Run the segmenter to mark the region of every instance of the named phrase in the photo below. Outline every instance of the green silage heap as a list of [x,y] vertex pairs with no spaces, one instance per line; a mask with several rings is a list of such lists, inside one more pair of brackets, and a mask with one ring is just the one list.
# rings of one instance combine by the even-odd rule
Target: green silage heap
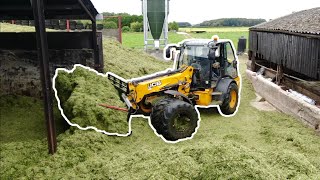
[[66,72],[60,71],[56,80],[56,87],[58,94],[64,113],[73,124],[77,124],[83,128],[91,126],[95,127],[100,130],[103,130],[109,133],[115,133],[124,134],[128,133],[127,113],[126,113],[102,107],[98,105],[104,103],[111,105],[125,108],[125,104],[121,102],[116,89],[112,85],[106,77],[100,76],[93,72],[78,66],[75,71],[69,74]]
[[147,54],[142,50],[135,50],[130,48],[126,48],[116,41],[112,39],[104,40],[103,47],[104,51],[105,71],[114,73],[126,79],[135,78],[165,70],[168,68],[172,68],[174,62],[165,62],[157,59]]
[[[121,99],[118,92],[107,78],[87,69],[78,66],[73,73],[68,73],[64,71],[59,71],[56,81],[56,88],[64,113],[71,123],[76,124],[83,128],[91,126],[95,127],[100,130],[103,130],[109,133],[128,134],[129,126],[127,120],[127,113],[120,111],[109,109],[99,106],[100,103],[123,108],[127,108]],[[106,48],[115,52],[108,52],[105,58],[106,62],[106,69],[119,75],[125,78],[129,78],[138,77],[156,72],[162,70],[164,70],[172,64],[170,63],[166,63],[146,55],[141,52],[134,51],[121,47],[118,42],[110,40],[104,44]],[[127,57],[123,56],[125,53]]]

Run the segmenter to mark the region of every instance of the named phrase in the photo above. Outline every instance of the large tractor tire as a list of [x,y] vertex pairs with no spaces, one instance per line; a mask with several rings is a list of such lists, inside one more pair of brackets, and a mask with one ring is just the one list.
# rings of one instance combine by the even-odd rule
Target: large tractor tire
[[222,105],[220,106],[220,110],[221,110],[223,114],[227,115],[231,115],[231,114],[235,113],[236,109],[238,105],[239,99],[238,87],[236,83],[230,83],[229,87],[228,88],[226,93],[225,91],[225,98]]
[[170,141],[174,141],[192,136],[195,131],[197,127],[199,118],[197,113],[193,105],[178,99],[170,98],[166,98],[159,101],[154,107],[151,114],[151,122],[158,134],[161,134],[165,139]]

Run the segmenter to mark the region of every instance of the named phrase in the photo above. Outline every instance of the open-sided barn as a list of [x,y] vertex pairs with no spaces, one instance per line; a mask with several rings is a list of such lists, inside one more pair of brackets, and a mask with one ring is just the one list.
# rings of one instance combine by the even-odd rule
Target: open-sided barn
[[300,77],[313,80],[320,80],[320,7],[298,12],[257,25],[250,28],[249,39],[249,58],[253,60],[252,70],[255,71],[255,60],[261,60],[270,65],[276,66],[279,65],[282,67],[284,72],[294,76]]
[[[0,42],[5,42],[0,44],[0,80],[0,86],[8,86],[4,90],[3,94],[16,94],[33,95],[30,93],[26,94],[26,89],[30,91],[38,86],[42,85],[42,95],[44,103],[44,111],[47,127],[48,147],[51,154],[55,153],[57,145],[53,107],[52,72],[58,67],[66,67],[73,64],[81,64],[90,65],[88,58],[82,59],[78,57],[84,54],[76,55],[72,51],[92,50],[93,60],[91,65],[100,71],[103,71],[102,37],[101,33],[97,33],[96,24],[96,17],[98,13],[90,0],[0,0],[0,20],[34,20],[35,32],[18,32],[20,33],[4,32],[0,32]],[[91,20],[92,24],[92,32],[46,32],[46,19],[78,19]],[[20,56],[12,51],[26,51]],[[25,87],[25,90],[16,92],[16,89],[21,89]],[[64,58],[65,54],[72,57]],[[40,78],[36,78],[39,74]]]

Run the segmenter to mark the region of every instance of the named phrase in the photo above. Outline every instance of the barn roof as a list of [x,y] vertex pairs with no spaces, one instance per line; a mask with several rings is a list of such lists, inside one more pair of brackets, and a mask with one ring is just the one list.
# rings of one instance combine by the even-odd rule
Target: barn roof
[[278,18],[264,23],[259,24],[250,28],[250,30],[255,30],[260,31],[258,30],[269,31],[279,31],[295,33],[306,34],[320,35],[320,7],[316,7],[318,8],[314,8],[297,12]]
[[[90,16],[95,17],[98,13],[91,1],[92,0],[44,0],[45,13],[46,19],[90,19]],[[33,20],[33,12],[30,0],[0,0],[0,19],[3,20]],[[87,10],[87,11],[83,8],[84,6]]]

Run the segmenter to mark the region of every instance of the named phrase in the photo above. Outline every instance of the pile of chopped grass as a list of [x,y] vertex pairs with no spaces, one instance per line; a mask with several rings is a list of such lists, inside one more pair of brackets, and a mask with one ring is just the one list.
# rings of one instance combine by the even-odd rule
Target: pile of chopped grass
[[168,68],[172,68],[173,65],[172,62],[165,62],[157,59],[151,56],[146,54],[143,50],[136,50],[124,47],[116,41],[111,39],[103,42],[104,49],[105,71],[114,73],[126,79],[136,78],[139,77],[157,72],[166,70]]
[[[36,140],[40,140],[46,137],[46,130],[43,109],[43,102],[38,99],[29,97],[12,95],[2,95],[0,98],[0,143],[13,142],[20,142]],[[65,125],[61,120],[59,111],[55,108],[54,115],[57,123],[57,132],[58,134],[64,131]]]
[[[6,23],[0,23],[0,32],[35,32],[35,27],[33,26],[28,26],[18,25]],[[50,29],[46,29],[46,31],[56,31],[58,30]]]
[[[104,103],[109,105],[126,108],[125,104],[121,100],[118,92],[106,77],[100,76],[94,72],[78,66],[73,73],[68,74],[67,72],[61,71],[59,73],[56,80],[56,88],[58,92],[58,96],[61,102],[65,114],[71,122],[84,128],[92,126],[110,133],[127,134],[128,132],[127,113],[101,107],[98,104]],[[142,52],[131,50],[127,48],[123,48],[119,43],[111,39],[108,43],[104,43],[105,49],[108,49],[105,59],[107,58],[105,70],[114,73],[128,79],[154,73],[165,69],[171,66],[173,64],[161,61],[147,55]],[[123,58],[123,54],[127,54],[128,58],[124,60]],[[125,60],[129,64],[122,64]]]
[[[9,95],[11,96],[0,96],[0,116],[1,122],[0,129],[0,136],[1,142],[22,141],[27,141],[37,139],[43,139],[45,136],[45,124],[43,112],[43,108],[41,105],[40,101],[32,98],[17,96]],[[9,127],[13,127],[17,129],[6,128]],[[35,123],[30,124],[29,120]],[[29,118],[25,117],[31,117]]]
[[56,88],[64,113],[71,122],[71,123],[76,124],[84,128],[91,126],[98,128],[99,130],[103,130],[109,133],[127,134],[128,132],[127,113],[105,108],[98,105],[104,103],[110,105],[125,108],[125,104],[121,101],[117,91],[106,77],[101,76],[92,71],[90,71],[81,67],[77,67],[73,73],[68,73],[64,71],[59,71],[56,81]]
[[35,32],[35,27],[29,26],[25,26],[12,24],[6,23],[0,23],[0,32]]
[[[47,155],[47,145],[45,139],[18,142],[12,141],[1,142],[0,164],[0,179],[16,179],[20,178],[31,179],[46,179],[50,178],[59,179],[185,179],[316,179],[320,176],[319,137],[311,130],[305,127],[295,119],[278,112],[261,112],[250,106],[250,101],[255,98],[252,86],[246,78],[243,83],[240,109],[236,116],[229,118],[222,117],[213,109],[201,110],[201,126],[193,139],[176,144],[168,144],[154,134],[153,130],[149,127],[145,119],[137,118],[132,121],[133,134],[128,138],[108,136],[92,131],[69,130],[63,134],[59,135],[58,142],[58,152],[53,156]],[[105,44],[105,55],[108,56],[113,46]],[[73,85],[66,85],[66,92],[73,92]],[[7,124],[2,129],[16,128]],[[244,61],[240,65],[244,77]],[[25,117],[32,124],[32,118]],[[125,74],[122,68],[119,72]]]
[[27,144],[8,144],[2,149],[7,155],[1,157],[3,163],[0,172],[4,178],[17,178],[25,177],[29,179],[42,179],[48,177],[62,178],[107,179],[211,179],[284,179],[288,178],[307,179],[315,179],[320,176],[319,166],[303,153],[298,151],[286,149],[277,149],[277,151],[273,151],[265,146],[259,148],[253,148],[244,143],[229,140],[213,139],[208,137],[202,140],[198,138],[193,141],[189,141],[177,144],[167,144],[160,139],[155,137],[153,133],[143,120],[134,121],[134,128],[143,132],[135,133],[130,137],[125,138],[115,137],[109,137],[102,134],[91,131],[80,131],[68,132],[59,137],[59,150],[56,155],[50,156],[46,154],[46,143],[38,141],[34,142],[34,146]]

